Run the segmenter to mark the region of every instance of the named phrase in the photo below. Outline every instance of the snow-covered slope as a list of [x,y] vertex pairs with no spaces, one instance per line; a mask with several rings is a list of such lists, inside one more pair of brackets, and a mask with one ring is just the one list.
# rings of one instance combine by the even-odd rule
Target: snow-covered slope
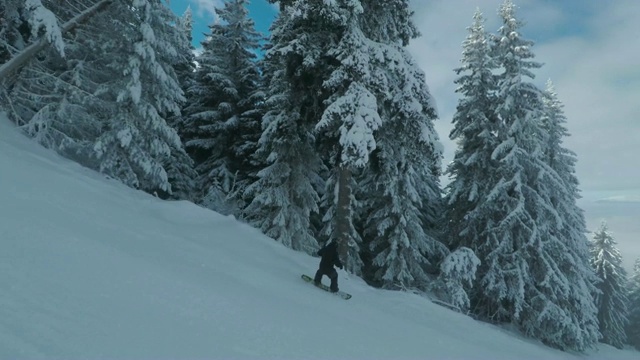
[[[313,274],[318,260],[286,248],[235,220],[184,202],[166,202],[133,190],[45,150],[16,132],[4,117],[0,120],[0,359],[62,358],[67,359],[188,359],[199,358],[226,359],[267,358],[296,359],[567,359],[583,357],[550,349],[505,330],[442,308],[416,295],[372,289],[359,279],[340,271],[340,287],[354,296],[348,302],[301,281],[300,273]],[[613,359],[638,359],[640,353],[603,346],[586,357]]]

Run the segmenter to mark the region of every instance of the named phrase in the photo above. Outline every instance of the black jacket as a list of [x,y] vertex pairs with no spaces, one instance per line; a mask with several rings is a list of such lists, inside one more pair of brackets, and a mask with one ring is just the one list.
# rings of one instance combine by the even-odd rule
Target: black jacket
[[340,268],[344,267],[343,266],[339,258],[336,243],[332,241],[332,242],[328,244],[318,251],[318,255],[322,257],[320,264],[320,268],[328,270],[332,269],[334,265]]

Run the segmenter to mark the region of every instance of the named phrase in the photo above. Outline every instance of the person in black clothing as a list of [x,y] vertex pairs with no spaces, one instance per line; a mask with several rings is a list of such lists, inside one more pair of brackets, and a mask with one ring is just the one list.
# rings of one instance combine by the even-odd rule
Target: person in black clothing
[[330,288],[331,292],[338,292],[338,282],[337,284],[338,276],[336,269],[335,271],[334,265],[342,269],[343,267],[338,255],[336,242],[332,241],[317,252],[321,259],[318,270],[315,275],[314,282],[316,285],[320,285],[323,275],[327,275],[331,280]]

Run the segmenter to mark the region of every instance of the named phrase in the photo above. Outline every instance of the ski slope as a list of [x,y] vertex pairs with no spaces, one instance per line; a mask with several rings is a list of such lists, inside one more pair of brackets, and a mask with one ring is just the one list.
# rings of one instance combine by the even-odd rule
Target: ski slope
[[348,302],[301,281],[300,273],[313,274],[319,260],[284,247],[242,223],[186,202],[166,202],[130,188],[60,157],[20,135],[4,117],[0,120],[0,359],[406,359],[640,359],[640,353],[603,346],[587,355],[560,352],[493,325],[482,323],[429,302],[418,295],[369,288],[363,281],[340,270],[340,287],[354,296]]

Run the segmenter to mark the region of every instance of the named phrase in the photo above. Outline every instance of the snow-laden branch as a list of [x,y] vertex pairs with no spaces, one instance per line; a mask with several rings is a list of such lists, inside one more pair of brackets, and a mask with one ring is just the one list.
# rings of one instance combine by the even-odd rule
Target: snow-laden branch
[[[43,49],[55,38],[49,30],[47,30],[47,34],[36,41],[21,51],[14,57],[6,63],[0,66],[0,81],[22,66],[36,54]],[[71,30],[81,23],[102,10],[114,0],[100,0],[95,4],[75,16],[60,27],[60,35]],[[45,24],[43,21],[39,23]]]
[[43,39],[45,39],[54,46],[61,56],[64,56],[64,44],[61,31],[58,25],[58,21],[54,13],[52,12],[43,5],[40,0],[25,0],[25,7],[30,12],[29,23],[31,27],[31,32],[33,37],[37,36],[41,29],[44,29]]

